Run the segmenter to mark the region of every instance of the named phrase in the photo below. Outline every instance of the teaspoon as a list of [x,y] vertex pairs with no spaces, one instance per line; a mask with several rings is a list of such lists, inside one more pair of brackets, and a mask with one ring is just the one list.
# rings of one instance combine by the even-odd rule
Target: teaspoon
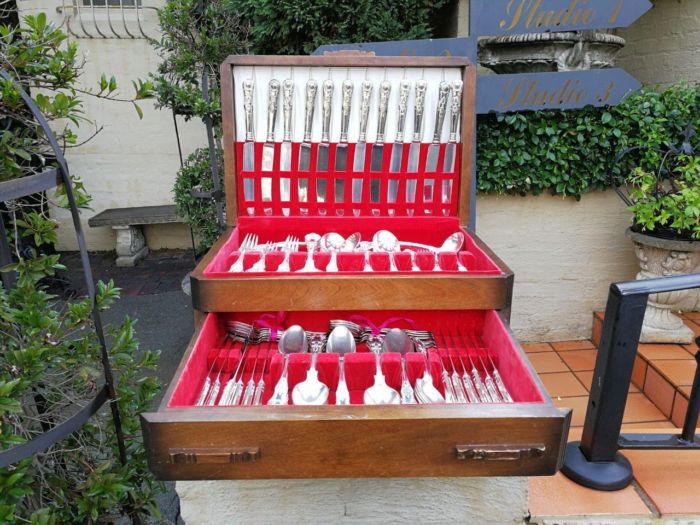
[[393,328],[384,336],[384,347],[386,352],[395,352],[401,354],[402,380],[401,391],[401,404],[415,404],[416,400],[414,395],[414,391],[408,379],[406,368],[406,362],[405,355],[413,350],[413,343],[406,333],[402,330],[397,328]]
[[316,368],[316,363],[317,357],[323,348],[324,342],[321,336],[315,336],[311,342],[311,364],[307,372],[307,376],[305,380],[295,386],[292,392],[292,400],[295,405],[322,405],[327,402],[329,394],[329,388],[318,379],[318,372]]
[[376,368],[374,384],[365,391],[364,396],[364,404],[369,405],[398,404],[401,402],[400,395],[397,391],[387,385],[385,377],[381,369],[380,355],[382,348],[382,341],[377,337],[373,337],[367,344],[372,352],[374,352],[376,357]]
[[336,326],[331,332],[328,338],[327,345],[327,353],[339,353],[339,380],[336,392],[335,405],[346,405],[350,404],[350,397],[345,378],[344,363],[344,358],[345,354],[355,352],[356,348],[355,340],[352,334],[348,328],[344,326]]
[[272,396],[268,402],[268,405],[284,405],[288,404],[288,366],[289,354],[306,352],[308,346],[306,333],[302,327],[298,325],[294,325],[285,330],[280,339],[278,345],[279,352],[284,355],[284,364],[282,374],[276,385]]

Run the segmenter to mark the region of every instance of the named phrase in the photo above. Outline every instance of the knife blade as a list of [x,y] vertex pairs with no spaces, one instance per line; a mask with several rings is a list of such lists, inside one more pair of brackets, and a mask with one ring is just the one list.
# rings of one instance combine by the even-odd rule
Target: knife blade
[[305,120],[303,143],[301,143],[299,161],[299,171],[307,171],[310,169],[311,155],[311,145],[313,120],[317,90],[317,82],[313,79],[308,79],[306,87]]
[[[354,88],[352,81],[346,79],[342,85],[342,94],[341,125],[340,140],[337,146],[335,160],[335,171],[347,171],[348,134],[349,124],[351,109],[352,96]],[[343,202],[338,200],[336,196],[336,202]]]
[[437,172],[438,159],[440,148],[442,132],[447,106],[448,97],[450,90],[450,86],[448,82],[444,81],[440,83],[438,101],[436,113],[435,127],[432,142],[428,151],[428,156],[426,164],[426,172]]
[[292,139],[292,121],[293,109],[294,87],[294,83],[292,79],[286,79],[283,83],[282,87],[283,119],[283,141],[281,147],[280,171],[291,171]]
[[253,106],[253,99],[254,83],[252,79],[247,79],[243,81],[244,110],[245,120],[245,140],[243,154],[243,167],[244,171],[255,171],[254,146],[254,130],[253,117],[254,113]]
[[382,171],[383,163],[383,156],[388,108],[389,97],[391,92],[391,82],[384,80],[380,85],[380,93],[378,111],[377,136],[375,142],[372,147],[370,166],[370,171],[374,172],[378,172]]
[[322,125],[321,144],[319,145],[317,157],[317,172],[323,172],[328,171],[329,163],[330,135],[331,112],[334,87],[333,81],[330,78],[324,81],[322,89]]
[[272,171],[274,162],[275,138],[275,129],[280,87],[280,82],[275,79],[271,79],[268,86],[268,101],[267,132],[266,141],[263,146],[262,163],[262,171]]
[[[418,167],[421,145],[423,134],[423,125],[425,105],[425,99],[427,88],[427,82],[424,80],[420,80],[416,83],[415,94],[414,127],[412,141],[409,150],[409,155],[407,171],[411,173],[418,173]],[[413,193],[415,196],[415,187]]]
[[448,144],[446,148],[445,156],[443,166],[443,172],[450,173],[454,171],[455,167],[455,160],[461,113],[461,101],[463,89],[463,81],[457,80],[451,84],[451,115],[450,132]]
[[[360,131],[358,141],[356,145],[353,167],[353,172],[363,172],[365,169],[367,130],[369,116],[370,102],[373,85],[370,81],[363,81],[362,86],[360,120]],[[353,196],[355,193],[355,188],[353,187]]]

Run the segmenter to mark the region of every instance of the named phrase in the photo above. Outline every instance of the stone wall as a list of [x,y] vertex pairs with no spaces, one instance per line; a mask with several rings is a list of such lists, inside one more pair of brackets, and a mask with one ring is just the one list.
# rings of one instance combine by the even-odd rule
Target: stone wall
[[700,81],[700,3],[696,0],[655,0],[653,8],[629,28],[620,31],[620,35],[627,39],[627,44],[620,55],[617,65],[625,69],[642,82],[649,85],[666,84],[682,81]]

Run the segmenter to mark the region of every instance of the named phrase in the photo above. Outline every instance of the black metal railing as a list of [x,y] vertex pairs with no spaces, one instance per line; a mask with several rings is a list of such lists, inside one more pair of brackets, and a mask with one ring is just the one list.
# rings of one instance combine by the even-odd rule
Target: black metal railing
[[621,434],[622,422],[649,294],[700,288],[700,273],[664,278],[626,282],[611,285],[581,441],[568,444],[562,470],[567,477],[584,486],[599,490],[619,490],[627,486],[632,481],[633,473],[631,464],[619,451],[623,449],[689,449],[700,450],[700,436],[696,434],[700,404],[700,351],[696,355],[697,369],[682,433],[650,434]]

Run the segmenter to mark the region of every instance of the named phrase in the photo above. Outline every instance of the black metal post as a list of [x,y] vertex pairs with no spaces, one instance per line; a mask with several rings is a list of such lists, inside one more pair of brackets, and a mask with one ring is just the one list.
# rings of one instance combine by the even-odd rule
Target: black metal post
[[[0,268],[7,266],[13,262],[11,251],[9,244],[6,230],[4,224],[4,220],[2,216],[0,216]],[[0,278],[5,289],[8,290],[13,287],[16,279],[15,272],[13,271],[2,271],[0,274]]]
[[[689,399],[689,405],[683,428],[682,439],[687,442],[694,443],[699,414],[700,414],[700,350],[695,356],[697,366],[696,368],[696,372]],[[700,347],[700,337],[695,341]]]
[[[690,409],[686,422],[693,429],[686,431],[690,437],[683,444],[678,436],[621,436],[620,432],[648,298],[652,294],[700,287],[700,273],[664,278],[613,284],[610,289],[601,339],[597,357],[581,442],[568,443],[562,472],[571,479],[582,485],[599,490],[618,490],[627,486],[632,480],[632,467],[628,460],[618,452],[620,448],[679,448],[698,449],[694,433],[700,402],[691,403],[696,415],[693,422]],[[696,383],[700,382],[696,373]]]

